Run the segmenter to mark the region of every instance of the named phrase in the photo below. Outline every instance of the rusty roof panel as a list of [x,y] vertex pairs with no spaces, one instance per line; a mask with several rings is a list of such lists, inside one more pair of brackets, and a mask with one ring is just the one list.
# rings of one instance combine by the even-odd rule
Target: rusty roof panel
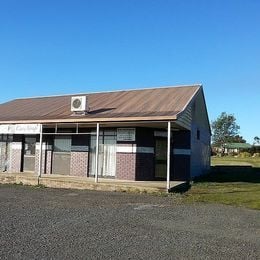
[[127,118],[130,120],[141,118],[152,118],[160,120],[163,117],[176,118],[177,114],[183,111],[200,87],[200,85],[191,85],[193,86],[173,87],[165,87],[149,89],[95,93],[79,94],[88,96],[88,103],[90,108],[90,112],[83,116],[74,115],[71,111],[70,108],[71,97],[76,95],[55,96],[31,98],[17,99],[4,103],[0,105],[0,122],[36,121],[57,120],[71,120],[79,118],[81,121],[85,119],[89,121],[102,118],[108,120],[112,118],[117,118],[120,122],[120,118]]

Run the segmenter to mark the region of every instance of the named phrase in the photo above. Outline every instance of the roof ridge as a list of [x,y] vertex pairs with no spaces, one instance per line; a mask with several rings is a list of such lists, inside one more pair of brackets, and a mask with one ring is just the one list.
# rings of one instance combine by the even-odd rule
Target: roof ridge
[[33,99],[50,98],[59,97],[74,96],[87,95],[96,94],[109,93],[122,92],[139,91],[157,89],[163,89],[176,88],[195,87],[200,87],[203,85],[199,83],[198,84],[184,85],[175,85],[177,86],[171,85],[161,86],[157,87],[153,87],[130,89],[115,90],[107,91],[102,91],[83,93],[64,94],[63,94],[44,96],[26,97],[16,98],[6,102],[0,104],[2,104],[16,100]]

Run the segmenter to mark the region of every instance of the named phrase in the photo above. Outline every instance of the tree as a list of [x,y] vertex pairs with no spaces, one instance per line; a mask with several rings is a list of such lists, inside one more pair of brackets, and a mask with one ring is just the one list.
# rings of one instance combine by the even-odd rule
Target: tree
[[246,141],[243,137],[239,135],[235,135],[234,137],[230,137],[230,141],[228,142],[239,143],[246,143]]
[[254,139],[254,144],[260,144],[260,138],[257,136],[255,136]]
[[226,112],[222,112],[220,116],[214,121],[213,121],[211,125],[212,129],[212,137],[213,145],[219,147],[223,147],[225,143],[236,142],[243,142],[245,141],[242,137],[238,135],[238,131],[240,127],[241,126],[237,125],[235,116],[232,114],[227,114]]

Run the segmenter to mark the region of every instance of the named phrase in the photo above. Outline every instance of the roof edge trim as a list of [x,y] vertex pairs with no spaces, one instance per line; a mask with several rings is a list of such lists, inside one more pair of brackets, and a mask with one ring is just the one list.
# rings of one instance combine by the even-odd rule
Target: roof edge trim
[[176,114],[176,118],[178,119],[185,111],[190,104],[191,104],[198,94],[200,90],[201,92],[202,88],[202,85],[203,84],[199,85],[197,91],[194,93],[183,107],[183,110]]
[[91,123],[104,122],[108,123],[110,122],[112,123],[119,122],[119,123],[123,121],[126,122],[147,121],[174,121],[177,119],[176,116],[153,116],[149,117],[130,117],[110,118],[101,118],[87,119],[83,118],[71,119],[57,119],[37,120],[24,120],[4,121],[0,121],[0,124],[22,124],[29,123],[27,124],[40,123],[42,124],[47,123]]

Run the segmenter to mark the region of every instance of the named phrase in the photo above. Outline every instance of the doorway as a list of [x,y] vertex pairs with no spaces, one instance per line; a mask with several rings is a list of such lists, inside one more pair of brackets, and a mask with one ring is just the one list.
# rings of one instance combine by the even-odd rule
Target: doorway
[[[101,177],[108,177],[112,178],[115,177],[116,171],[116,132],[113,130],[103,130],[105,131],[100,131],[99,140],[99,152],[98,175]],[[89,174],[93,176],[95,175],[96,147],[96,137],[93,132],[93,135],[91,135],[90,142],[90,149],[89,170]]]
[[167,139],[165,138],[157,138],[155,141],[155,178],[165,180],[167,175]]
[[71,149],[72,141],[71,136],[55,136],[54,141],[54,145],[52,163],[52,174],[69,175],[70,175],[70,169],[71,153]]
[[36,136],[25,136],[23,144],[23,168],[22,166],[23,172],[34,172],[35,170],[35,156],[36,140]]

